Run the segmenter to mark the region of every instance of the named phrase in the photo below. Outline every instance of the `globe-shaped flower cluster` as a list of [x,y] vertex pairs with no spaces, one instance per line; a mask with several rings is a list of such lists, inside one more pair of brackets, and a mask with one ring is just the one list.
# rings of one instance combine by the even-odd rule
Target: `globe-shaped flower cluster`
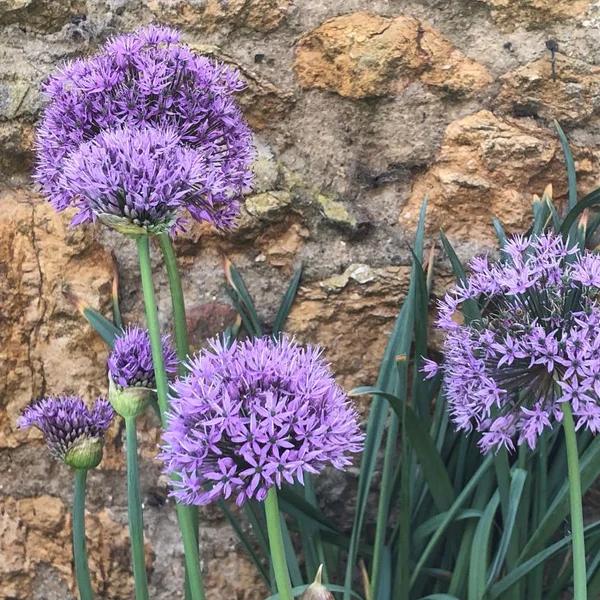
[[[48,100],[38,132],[36,178],[57,210],[72,206],[79,208],[75,223],[91,221],[99,214],[115,215],[153,232],[162,228],[174,230],[178,222],[172,215],[187,212],[195,219],[209,222],[222,229],[231,227],[239,211],[239,198],[251,181],[250,165],[253,156],[252,135],[233,96],[245,87],[235,70],[196,53],[181,43],[178,32],[167,28],[150,26],[112,40],[96,55],[69,63],[47,81],[44,91]],[[131,165],[127,162],[143,142],[149,149]],[[128,134],[134,138],[119,151],[116,147]],[[82,164],[86,168],[80,177],[74,177]],[[107,131],[115,133],[96,139]],[[169,163],[174,173],[165,168]]]
[[40,430],[51,453],[54,457],[75,468],[92,468],[98,465],[102,457],[103,439],[114,415],[113,409],[107,400],[99,398],[90,410],[79,396],[48,396],[29,405],[18,420],[18,427],[23,428],[36,427]]
[[66,159],[62,176],[65,184],[78,199],[79,212],[74,220],[75,224],[98,218],[107,224],[124,231],[142,228],[149,232],[159,232],[176,228],[178,220],[178,209],[183,203],[188,205],[188,209],[202,211],[203,196],[196,195],[196,186],[201,183],[206,174],[194,151],[179,144],[179,138],[173,130],[164,130],[145,126],[138,129],[122,128],[104,131],[90,141],[83,144]]
[[[141,327],[129,325],[116,339],[108,360],[108,368],[110,376],[113,382],[122,388],[137,387],[152,388],[156,385],[149,332]],[[178,364],[176,353],[171,343],[170,335],[163,335],[162,340],[162,348],[164,364],[167,374],[172,375],[177,372]]]
[[[475,258],[470,264],[471,273],[467,281],[452,288],[440,304],[438,326],[447,333],[444,344],[443,385],[453,420],[459,429],[467,431],[474,429],[481,434],[479,445],[483,452],[503,446],[512,450],[516,442],[534,448],[543,431],[562,419],[561,403],[569,402],[577,421],[577,428],[585,428],[596,434],[600,428],[600,256],[571,247],[558,235],[549,233],[532,238],[517,236],[507,242],[499,262],[493,263],[486,257]],[[461,304],[474,299],[480,307],[480,317],[464,323],[458,314]],[[429,361],[424,370],[433,376],[438,367]]]
[[335,382],[318,348],[302,347],[285,337],[277,340],[265,338],[235,342],[229,347],[220,341],[213,341],[210,347],[191,360],[189,375],[175,383],[162,457],[169,475],[176,475],[173,494],[180,502],[200,505],[234,495],[239,505],[251,497],[262,501],[271,487],[303,480],[303,472],[317,473],[328,463],[341,470],[350,464],[350,454],[361,450],[363,437],[355,413],[344,393]]

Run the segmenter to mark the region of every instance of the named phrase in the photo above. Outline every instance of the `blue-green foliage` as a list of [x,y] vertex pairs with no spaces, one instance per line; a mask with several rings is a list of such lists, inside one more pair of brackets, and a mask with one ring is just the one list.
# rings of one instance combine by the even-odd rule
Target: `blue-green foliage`
[[[281,492],[286,553],[295,595],[301,594],[321,563],[333,593],[344,600],[559,600],[572,586],[569,526],[569,503],[564,440],[560,430],[545,435],[534,452],[522,447],[513,457],[502,451],[495,455],[481,456],[474,437],[456,433],[450,423],[439,378],[426,382],[419,371],[421,357],[427,354],[429,313],[432,308],[430,282],[423,263],[426,205],[424,201],[412,249],[413,259],[410,286],[390,335],[376,382],[353,391],[371,400],[366,439],[357,482],[353,528],[342,532],[338,524],[324,515],[310,477],[304,486],[285,487]],[[548,194],[534,201],[531,234],[554,228],[575,243],[585,245],[600,226],[600,218],[580,219],[585,210],[600,204],[600,189],[578,200],[574,163],[565,134],[557,127],[567,167],[569,189],[567,205],[562,215]],[[282,330],[299,286],[301,270],[294,273],[270,332],[263,322],[240,273],[229,262],[226,266],[227,290],[241,319],[226,331],[225,336],[277,334]],[[226,516],[268,587],[273,590],[262,506],[249,502],[242,513],[222,504]],[[600,473],[600,440],[583,433],[579,438],[583,490],[588,490]],[[600,597],[600,522],[587,525],[589,598]],[[118,328],[88,306],[83,313],[109,345]],[[439,244],[458,279],[465,278],[465,271],[446,236],[442,232]],[[463,306],[465,320],[476,318],[480,309],[472,300]],[[498,236],[500,251],[507,237],[501,223],[497,220],[492,224]]]

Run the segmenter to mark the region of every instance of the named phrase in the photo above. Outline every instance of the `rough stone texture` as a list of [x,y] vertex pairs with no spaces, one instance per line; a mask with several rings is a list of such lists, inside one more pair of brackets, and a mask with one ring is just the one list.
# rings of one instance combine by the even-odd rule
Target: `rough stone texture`
[[[391,266],[383,268],[373,268],[368,265],[352,263],[342,273],[301,287],[296,304],[290,316],[289,325],[304,340],[323,344],[328,358],[334,362],[340,383],[348,390],[366,380],[373,381],[377,374],[375,357],[381,357],[387,341],[382,332],[397,313],[397,298],[405,293],[408,287],[410,268],[402,266]],[[327,330],[327,340],[322,335],[322,330]],[[354,351],[359,346],[362,352]],[[345,317],[340,319],[340,313]]]
[[297,51],[295,68],[299,83],[303,87],[329,90],[350,98],[362,98],[396,94],[416,80],[452,93],[469,94],[484,87],[492,81],[485,67],[469,59],[429,25],[411,17],[401,16],[392,19],[365,12],[358,12],[330,19],[303,37],[296,46]]
[[15,421],[20,411],[30,399],[58,389],[94,396],[102,392],[106,351],[103,343],[95,337],[90,338],[89,329],[81,327],[81,319],[75,308],[66,299],[65,292],[74,293],[87,303],[97,308],[102,307],[111,284],[110,254],[81,230],[67,228],[68,219],[57,215],[44,201],[26,192],[6,191],[0,194],[2,213],[0,221],[0,269],[3,283],[0,289],[0,379],[2,383],[0,422],[0,448],[14,447],[31,436],[15,432]]
[[556,119],[563,125],[575,125],[586,121],[598,110],[600,103],[600,68],[580,60],[558,54],[553,71],[551,62],[544,58],[538,59],[501,77],[502,85],[497,101],[500,109],[516,117],[532,117],[547,120]]
[[[565,192],[564,164],[551,119],[559,118],[573,144],[582,193],[598,185],[600,138],[598,67],[600,63],[600,3],[580,0],[436,0],[302,0],[68,0],[0,0],[0,472],[0,598],[63,600],[74,598],[69,546],[72,479],[67,469],[48,458],[38,435],[16,431],[15,420],[25,404],[42,393],[72,391],[92,398],[106,391],[106,348],[74,308],[73,297],[109,314],[114,253],[120,276],[122,308],[127,321],[138,321],[143,314],[134,244],[103,228],[69,229],[69,215],[57,216],[35,192],[30,179],[35,124],[42,104],[39,82],[64,59],[88,53],[109,36],[155,20],[177,25],[195,48],[239,67],[249,86],[239,99],[257,136],[256,186],[244,205],[238,232],[221,236],[196,224],[176,241],[194,347],[228,326],[237,318],[224,289],[223,264],[227,258],[239,268],[268,328],[294,269],[304,263],[303,281],[287,327],[302,340],[321,343],[344,387],[372,383],[398,304],[406,294],[412,232],[423,195],[429,196],[429,245],[442,225],[462,258],[495,245],[490,220],[498,215],[512,232],[528,226],[530,199],[551,183],[559,203]],[[132,598],[127,534],[122,428],[116,423],[109,435],[103,466],[90,477],[88,512],[92,568],[99,597],[120,600]],[[174,512],[155,455],[160,432],[150,411],[139,423],[151,596],[156,600],[181,598],[182,559]],[[267,593],[218,509],[203,510],[202,547],[210,598],[263,599]],[[327,513],[343,525],[348,522],[349,479],[328,473],[316,483],[328,498]],[[168,328],[170,298],[156,247],[152,247],[160,316]],[[440,294],[451,279],[439,251],[434,291]],[[555,82],[546,42],[558,42]]]
[[193,0],[189,2],[181,0],[148,0],[147,5],[156,17],[161,22],[180,27],[212,31],[221,26],[233,28],[246,27],[253,30],[266,33],[276,29],[284,20],[292,4],[291,0]]
[[559,19],[575,19],[584,15],[591,4],[590,0],[520,0],[516,2],[512,0],[480,0],[491,7],[492,17],[501,24],[508,25],[512,28],[519,26],[527,28],[540,28],[552,23]]
[[[442,227],[446,233],[466,241],[489,240],[494,237],[489,224],[495,216],[500,215],[507,231],[514,233],[527,228],[531,212],[531,190],[541,191],[547,183],[555,183],[560,194],[564,179],[560,146],[556,136],[535,124],[531,119],[501,119],[485,109],[451,123],[446,130],[440,152],[433,165],[426,173],[415,180],[411,196],[401,214],[401,222],[406,226],[415,226],[422,200],[426,195],[431,202],[428,224],[432,232]],[[598,166],[597,153],[574,146],[572,150],[579,163],[580,186],[583,191],[594,179]]]
[[[34,497],[15,498],[4,496],[0,497],[0,551],[5,559],[2,564],[3,586],[3,597],[26,600],[39,592],[40,581],[36,579],[38,571],[44,565],[50,565],[62,579],[70,580],[72,571],[70,551],[70,514],[63,501],[55,496],[42,495]],[[128,537],[121,524],[115,522],[108,508],[86,517],[89,531],[90,568],[94,587],[103,598],[123,598],[133,596],[133,586],[129,576],[127,562],[129,551]],[[146,563],[151,567],[152,555],[149,551]]]

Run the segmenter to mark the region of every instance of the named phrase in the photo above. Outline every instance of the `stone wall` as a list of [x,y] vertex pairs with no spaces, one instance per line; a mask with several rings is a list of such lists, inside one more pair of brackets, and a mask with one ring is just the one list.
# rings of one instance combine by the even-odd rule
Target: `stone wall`
[[[552,183],[556,198],[565,193],[564,165],[551,120],[559,119],[573,142],[582,192],[596,186],[600,149],[600,3],[585,0],[231,0],[0,0],[0,474],[0,598],[60,600],[73,597],[69,539],[70,474],[48,458],[37,434],[15,431],[15,418],[30,399],[50,392],[80,392],[90,398],[105,392],[105,348],[68,299],[69,293],[108,313],[114,263],[121,275],[123,309],[128,320],[141,318],[139,274],[131,244],[101,228],[69,229],[67,216],[56,216],[30,183],[33,131],[41,104],[39,82],[64,59],[90,52],[109,35],[154,21],[179,27],[196,48],[239,66],[249,85],[240,98],[257,138],[256,192],[248,197],[239,232],[224,237],[195,226],[177,241],[195,346],[235,318],[223,287],[222,260],[227,255],[242,271],[265,319],[272,319],[278,298],[295,266],[304,261],[305,277],[288,325],[302,339],[323,344],[343,386],[371,383],[400,299],[406,292],[411,234],[423,195],[429,195],[429,238],[442,226],[464,257],[494,244],[490,220],[498,214],[514,232],[527,226],[531,197]],[[121,432],[115,424],[102,468],[91,476],[89,512],[92,571],[101,598],[131,599]],[[171,505],[154,456],[157,426],[149,414],[143,425],[143,474],[152,598],[180,598],[181,553]],[[203,513],[204,566],[212,598],[261,599],[265,591],[217,510]],[[161,310],[166,325],[169,301],[163,270],[157,265]],[[438,292],[449,277],[442,263],[436,280]],[[546,43],[551,39],[559,44],[553,67]]]

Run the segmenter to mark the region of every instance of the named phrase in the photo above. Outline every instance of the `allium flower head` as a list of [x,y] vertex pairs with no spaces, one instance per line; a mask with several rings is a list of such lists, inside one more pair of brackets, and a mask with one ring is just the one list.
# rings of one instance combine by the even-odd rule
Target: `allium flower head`
[[[108,360],[108,367],[110,383],[109,398],[112,405],[120,416],[134,416],[141,412],[150,398],[156,386],[149,331],[136,326],[128,326],[116,340]],[[162,339],[162,350],[165,369],[168,375],[172,375],[177,372],[178,360],[169,336],[165,335]]]
[[[562,419],[561,403],[569,402],[577,421],[577,428],[586,428],[596,434],[600,428],[600,255],[569,248],[560,236],[550,233],[531,238],[518,236],[509,241],[503,251],[505,261],[493,264],[484,256],[471,261],[471,273],[466,282],[451,289],[440,304],[438,326],[446,332],[444,347],[443,384],[454,423],[461,430],[476,430],[482,435],[479,444],[483,451],[504,446],[512,450],[515,443],[526,443],[533,449],[541,433]],[[468,300],[478,301],[482,316],[470,322],[460,323],[457,314],[461,304]],[[435,368],[428,362],[425,371],[432,377],[435,373]]]
[[101,462],[104,436],[115,414],[111,406],[104,398],[99,398],[90,410],[78,396],[49,396],[33,403],[27,407],[18,421],[18,426],[22,428],[37,427],[42,433],[52,455],[74,468],[94,468]]
[[[111,197],[89,201],[79,186],[74,190],[65,169],[73,153],[104,131],[125,131],[146,126],[168,131],[175,136],[183,154],[187,150],[194,153],[195,159],[185,158],[203,171],[191,181],[195,193],[180,193],[163,211],[168,213],[175,208],[186,209],[195,219],[208,221],[219,228],[230,228],[238,212],[241,193],[251,182],[250,166],[253,156],[251,133],[233,96],[245,87],[236,70],[195,53],[181,42],[177,32],[167,28],[151,26],[111,40],[95,56],[70,62],[48,80],[44,89],[48,102],[38,132],[36,178],[56,209],[62,210],[70,206],[80,206],[77,222],[91,221],[95,210],[113,202]],[[150,169],[151,181],[160,184],[151,211],[144,213],[144,217],[163,216],[157,205],[163,201],[165,188],[170,184],[154,177],[163,171]],[[129,209],[133,209],[134,200],[122,200]],[[172,167],[180,171],[171,151]],[[86,185],[85,190],[94,192],[94,185]],[[137,180],[141,175],[137,172],[129,175]],[[149,184],[144,197],[153,191]],[[183,192],[178,184],[175,192]]]
[[191,504],[207,504],[220,497],[225,498],[235,495],[238,505],[251,498],[263,501],[270,487],[303,480],[303,472],[317,473],[328,463],[341,470],[350,464],[350,453],[361,451],[363,437],[360,431],[356,414],[342,390],[336,384],[318,348],[302,347],[285,337],[278,340],[266,338],[234,342],[229,348],[219,340],[191,360],[189,376],[175,383],[162,458],[169,474],[179,474],[172,493],[180,502]]
[[[124,233],[158,233],[176,228],[178,221],[178,210],[181,205],[186,205],[190,211],[211,211],[204,194],[198,194],[197,190],[202,186],[206,171],[200,161],[198,153],[181,145],[176,134],[171,130],[164,130],[146,126],[139,128],[125,128],[103,131],[89,142],[84,143],[65,160],[62,176],[65,185],[76,195],[78,211],[73,223],[87,222],[97,217],[102,221]],[[221,208],[214,206],[215,211]]]

